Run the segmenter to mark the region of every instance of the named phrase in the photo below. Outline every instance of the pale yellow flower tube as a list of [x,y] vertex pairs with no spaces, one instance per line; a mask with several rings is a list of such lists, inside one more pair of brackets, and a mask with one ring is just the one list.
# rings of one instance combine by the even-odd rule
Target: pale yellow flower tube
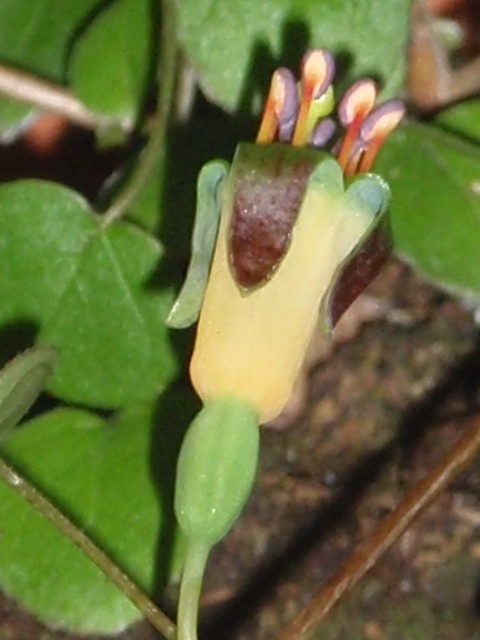
[[231,396],[240,397],[249,402],[256,411],[260,423],[278,416],[288,401],[313,332],[318,324],[319,308],[339,266],[363,236],[372,221],[372,216],[364,209],[355,210],[342,193],[331,192],[314,184],[307,189],[292,231],[291,243],[285,256],[270,280],[256,288],[245,293],[233,279],[228,253],[228,239],[233,207],[233,187],[226,187],[218,238],[198,324],[195,346],[190,365],[190,373],[193,385],[203,401],[212,397]]

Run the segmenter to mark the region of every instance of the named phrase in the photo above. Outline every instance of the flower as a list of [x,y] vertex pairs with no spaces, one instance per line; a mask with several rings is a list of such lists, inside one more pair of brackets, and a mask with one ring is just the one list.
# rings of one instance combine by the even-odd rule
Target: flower
[[313,333],[319,322],[326,331],[330,331],[348,306],[377,273],[390,250],[386,207],[389,195],[388,185],[378,176],[368,173],[378,150],[388,134],[401,120],[405,111],[401,102],[394,99],[375,108],[377,89],[373,80],[360,80],[350,87],[338,105],[338,120],[346,130],[329,153],[323,150],[334,135],[336,125],[331,116],[334,106],[333,88],[334,62],[331,54],[321,48],[307,51],[302,62],[299,89],[292,73],[283,67],[274,72],[258,133],[256,144],[239,144],[229,175],[221,186],[221,212],[214,253],[207,279],[190,366],[191,381],[202,400],[220,397],[240,397],[253,408],[260,422],[270,420],[280,413],[287,402]]

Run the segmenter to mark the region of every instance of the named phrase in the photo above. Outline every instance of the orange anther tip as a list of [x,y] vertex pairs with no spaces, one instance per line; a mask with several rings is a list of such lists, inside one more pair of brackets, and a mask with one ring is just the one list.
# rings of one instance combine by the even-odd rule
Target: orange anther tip
[[332,82],[335,69],[335,65],[333,57],[327,50],[321,49],[310,49],[304,56],[301,63],[302,73],[302,82],[305,90],[313,99],[317,98],[324,93],[324,92]]
[[370,79],[361,79],[350,86],[340,102],[338,109],[338,116],[340,121],[343,126],[348,127],[357,116],[364,117],[370,112],[374,105],[377,97],[378,91],[376,83]]
[[257,137],[257,143],[265,144],[272,143],[280,126],[281,129],[284,123],[293,119],[296,113],[298,106],[298,99],[295,79],[292,73],[287,68],[279,68],[273,73],[268,96],[265,105],[259,130]]
[[394,129],[398,126],[405,114],[405,106],[400,100],[392,100],[382,104],[373,111],[369,115],[364,121],[360,129],[360,135],[363,140],[367,142],[377,137],[384,138]]
[[281,112],[283,105],[285,101],[285,81],[282,75],[279,70],[276,70],[272,76],[271,85],[270,96],[274,103],[275,107],[275,111],[277,114]]

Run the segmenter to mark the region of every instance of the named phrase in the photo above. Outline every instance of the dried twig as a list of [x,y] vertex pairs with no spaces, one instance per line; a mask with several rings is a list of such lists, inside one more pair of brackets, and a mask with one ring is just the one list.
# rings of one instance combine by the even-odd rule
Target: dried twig
[[0,65],[0,93],[10,98],[32,105],[40,110],[53,112],[63,116],[72,123],[88,129],[95,129],[106,124],[105,119],[88,110],[83,104],[64,88],[45,81],[21,71]]
[[465,469],[480,452],[480,418],[477,418],[470,430],[426,477],[415,486],[391,514],[387,516],[374,533],[361,545],[355,550],[340,569],[310,603],[279,636],[277,640],[299,640],[318,626],[344,595],[353,588],[395,542],[419,515],[434,499],[441,492]]

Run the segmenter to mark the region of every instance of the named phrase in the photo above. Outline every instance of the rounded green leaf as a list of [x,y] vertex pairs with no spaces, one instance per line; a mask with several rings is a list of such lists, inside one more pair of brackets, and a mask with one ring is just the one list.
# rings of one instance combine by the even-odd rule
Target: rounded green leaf
[[44,327],[39,336],[39,341],[56,347],[62,355],[48,389],[64,399],[94,406],[117,407],[155,397],[176,374],[176,360],[163,322],[173,300],[172,291],[158,290],[152,279],[162,254],[156,239],[128,224],[114,225],[105,231],[99,230],[86,247],[78,263],[75,277],[66,287],[55,314]]
[[0,371],[0,434],[2,438],[17,424],[40,394],[52,372],[57,359],[57,353],[54,349],[47,347],[35,347],[25,351],[6,364]]
[[[56,410],[28,423],[14,433],[3,445],[3,455],[23,475],[32,482],[78,525],[145,591],[151,593],[157,589],[159,572],[167,573],[172,561],[179,562],[174,533],[175,527],[169,505],[173,483],[175,451],[171,443],[179,440],[165,416],[158,425],[152,409],[136,408],[126,412],[116,419],[106,422],[90,412],[70,409]],[[88,558],[8,486],[0,481],[0,583],[2,588],[44,622],[79,633],[115,634],[140,617],[140,613]],[[186,397],[176,396],[178,406],[186,403]],[[163,440],[157,443],[156,429]],[[163,552],[159,558],[159,544]],[[152,442],[156,444],[152,454]]]
[[397,93],[402,84],[405,70],[405,49],[409,25],[410,0],[342,0],[264,0],[237,0],[233,3],[213,0],[182,0],[178,5],[178,22],[180,39],[198,75],[201,87],[212,100],[229,110],[251,107],[252,97],[260,92],[265,95],[273,69],[281,64],[288,66],[297,65],[308,47],[326,47],[334,53],[343,72],[341,77],[343,88],[349,82],[364,75],[374,76],[380,80],[384,97],[391,97]]
[[392,135],[381,154],[375,167],[389,183],[392,193],[390,209],[395,250],[422,273],[437,283],[466,297],[478,298],[480,294],[480,182],[479,177],[480,149],[435,127],[408,123]]
[[126,127],[131,127],[142,105],[146,90],[146,82],[152,63],[152,34],[153,20],[150,0],[116,0],[97,16],[82,35],[74,47],[71,63],[71,80],[74,92],[79,99],[91,110],[103,116],[114,118]]
[[87,203],[76,193],[54,184],[34,181],[24,181],[0,186],[0,223],[2,230],[0,259],[4,267],[0,272],[0,327],[20,341],[21,334],[27,334],[30,343],[36,334],[38,342],[55,347],[61,355],[49,388],[58,397],[84,405],[116,408],[155,397],[176,374],[176,358],[163,322],[172,301],[172,293],[154,282],[163,250],[155,238],[129,224],[118,224],[103,230],[92,214]]

